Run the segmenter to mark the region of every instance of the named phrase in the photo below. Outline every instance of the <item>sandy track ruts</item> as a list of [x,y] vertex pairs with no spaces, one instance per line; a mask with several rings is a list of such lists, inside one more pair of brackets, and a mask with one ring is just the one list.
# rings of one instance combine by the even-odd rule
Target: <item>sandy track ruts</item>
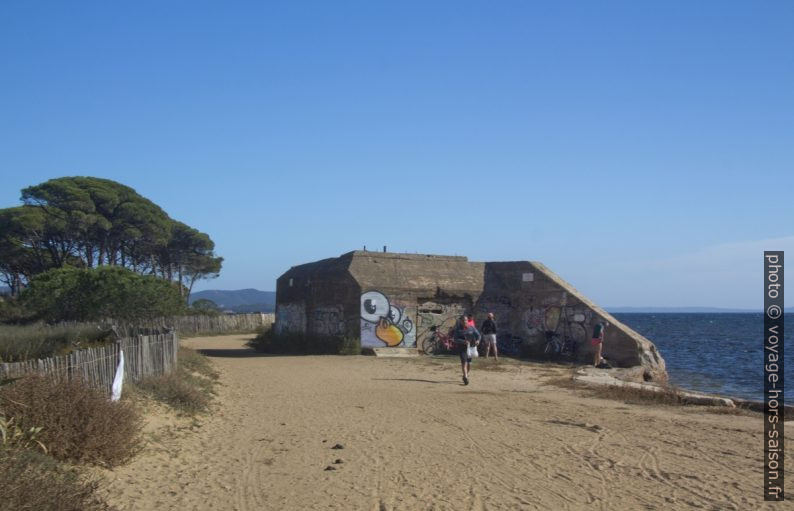
[[[259,357],[244,347],[245,335],[188,339],[186,346],[206,350],[221,375],[214,412],[192,424],[183,418],[182,429],[161,432],[132,463],[107,473],[109,500],[122,510],[166,510],[361,509],[365,510],[626,509],[774,509],[762,502],[762,424],[760,418],[711,414],[689,408],[645,407],[592,398],[542,383],[555,372],[539,365],[507,363],[500,370],[482,371],[475,360],[471,386],[461,386],[456,360],[419,360],[364,357]],[[787,453],[789,460],[794,442],[789,438]],[[331,449],[338,442],[344,449]]]

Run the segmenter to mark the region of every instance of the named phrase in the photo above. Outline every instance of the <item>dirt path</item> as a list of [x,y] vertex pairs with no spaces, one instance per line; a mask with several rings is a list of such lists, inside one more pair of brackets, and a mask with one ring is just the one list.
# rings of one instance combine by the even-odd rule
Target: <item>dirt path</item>
[[221,374],[216,411],[192,424],[182,419],[180,427],[154,422],[159,431],[144,453],[127,466],[108,472],[110,501],[123,510],[166,510],[359,509],[372,510],[601,509],[762,509],[762,418],[702,413],[686,408],[648,407],[584,397],[573,391],[544,384],[556,371],[539,365],[505,363],[500,370],[478,370],[476,360],[471,386],[460,385],[458,364],[451,360],[377,359],[373,357],[262,357],[244,348],[245,335],[189,339],[185,345],[205,350]]

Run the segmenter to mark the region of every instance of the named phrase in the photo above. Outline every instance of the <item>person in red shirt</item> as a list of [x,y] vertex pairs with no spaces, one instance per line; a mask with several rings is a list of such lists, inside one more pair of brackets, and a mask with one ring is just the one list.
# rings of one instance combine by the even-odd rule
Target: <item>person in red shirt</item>
[[468,385],[472,358],[469,349],[476,350],[482,336],[475,327],[468,325],[468,316],[462,316],[456,324],[454,335],[454,342],[461,360],[462,378],[464,385]]
[[602,357],[603,343],[605,330],[609,323],[604,321],[599,321],[594,327],[591,342],[594,349],[594,366],[599,367],[602,362]]
[[472,313],[470,313],[466,315],[467,326],[476,328],[474,317]]

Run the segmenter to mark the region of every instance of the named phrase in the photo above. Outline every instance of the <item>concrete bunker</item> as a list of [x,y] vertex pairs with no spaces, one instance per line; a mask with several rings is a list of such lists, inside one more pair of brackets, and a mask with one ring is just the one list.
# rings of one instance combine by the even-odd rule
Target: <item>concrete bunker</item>
[[467,257],[354,251],[339,256],[293,267],[277,279],[276,316],[275,328],[277,333],[297,333],[307,335],[334,335],[360,337],[362,347],[417,347],[434,328],[449,328],[464,311],[474,313],[478,326],[489,311],[495,314],[499,327],[498,341],[501,352],[507,355],[540,354],[545,346],[547,333],[555,333],[573,339],[578,345],[578,361],[587,362],[594,356],[588,337],[596,322],[603,319],[612,325],[606,330],[605,349],[611,362],[620,367],[643,367],[645,380],[666,380],[664,360],[650,341],[617,320],[539,262],[469,262]]

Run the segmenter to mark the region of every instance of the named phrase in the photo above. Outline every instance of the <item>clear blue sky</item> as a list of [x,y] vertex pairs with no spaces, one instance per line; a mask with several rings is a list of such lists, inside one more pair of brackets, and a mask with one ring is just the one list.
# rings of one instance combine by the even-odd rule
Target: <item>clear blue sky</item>
[[794,1],[526,2],[201,2],[2,2],[0,11],[0,208],[18,205],[20,189],[58,176],[83,175],[107,178],[129,185],[164,208],[171,216],[211,235],[225,261],[221,277],[196,289],[275,289],[275,279],[291,266],[367,247],[410,252],[466,255],[472,260],[540,260],[601,305],[761,307],[762,250],[794,250]]

